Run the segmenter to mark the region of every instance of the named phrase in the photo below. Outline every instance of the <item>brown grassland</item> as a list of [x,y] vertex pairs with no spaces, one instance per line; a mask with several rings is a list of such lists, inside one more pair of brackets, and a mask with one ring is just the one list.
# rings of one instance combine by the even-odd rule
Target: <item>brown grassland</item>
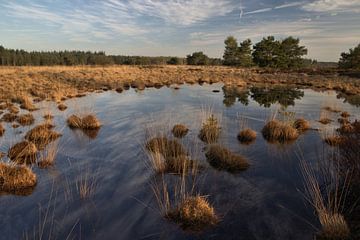
[[212,83],[219,82],[244,86],[248,84],[261,84],[265,83],[274,84],[293,84],[293,85],[310,87],[318,89],[332,89],[348,94],[360,94],[360,82],[348,77],[332,74],[308,73],[294,73],[278,72],[255,69],[232,68],[220,66],[105,66],[73,66],[69,67],[63,66],[41,67],[25,66],[23,67],[0,67],[0,92],[1,100],[9,100],[20,103],[22,108],[30,110],[35,110],[30,99],[39,100],[48,99],[60,102],[69,98],[83,96],[87,92],[115,89],[119,92],[130,87],[137,88],[141,90],[147,87],[154,87],[158,88],[166,85],[177,84]]

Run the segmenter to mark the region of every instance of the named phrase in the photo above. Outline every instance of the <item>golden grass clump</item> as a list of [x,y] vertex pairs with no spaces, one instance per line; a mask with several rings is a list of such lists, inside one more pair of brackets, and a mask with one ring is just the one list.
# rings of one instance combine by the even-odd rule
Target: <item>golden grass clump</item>
[[340,124],[348,124],[351,122],[346,118],[339,118],[338,121]]
[[39,168],[47,168],[53,165],[54,165],[55,160],[58,152],[58,142],[54,142],[48,146],[47,147],[41,154],[40,161],[38,161],[38,164]]
[[328,106],[323,108],[323,109],[327,111],[337,113],[341,112],[339,109]]
[[173,135],[178,138],[182,138],[183,137],[187,135],[185,134],[187,134],[189,130],[185,125],[181,124],[177,124],[173,127],[172,131]]
[[87,129],[89,130],[94,129],[98,129],[101,127],[101,123],[100,122],[96,117],[97,116],[91,115],[90,114],[81,118],[75,115],[71,115],[67,120],[68,126],[71,128]]
[[20,166],[13,164],[6,163],[0,162],[0,190],[6,192],[16,192],[27,188],[31,188],[35,186],[37,182],[37,178],[35,174],[29,167],[25,166],[24,165]]
[[0,137],[3,136],[3,135],[5,131],[5,129],[1,123],[0,121]]
[[341,113],[341,117],[343,118],[347,118],[351,116],[350,115],[348,112],[345,111]]
[[220,135],[221,129],[218,124],[218,120],[213,116],[215,115],[211,115],[203,124],[201,129],[199,135],[198,135],[201,140],[206,143],[215,143],[218,139]]
[[221,146],[217,145],[213,145],[211,146],[210,146],[205,155],[209,163],[215,168],[221,170],[225,170],[231,172],[235,172],[247,169],[250,165],[247,159],[242,156],[234,154],[227,149]]
[[67,108],[68,107],[64,104],[62,103],[58,105],[58,109],[61,111],[65,111]]
[[36,159],[37,148],[35,144],[31,142],[27,141],[23,141],[16,144],[9,149],[8,153],[8,157],[13,161],[20,163],[31,163],[35,161]]
[[19,113],[20,109],[19,111],[19,108],[14,105],[11,105],[7,108],[9,113],[11,113],[15,114]]
[[321,232],[319,234],[320,239],[335,239],[333,240],[340,239],[346,239],[348,238],[350,234],[350,230],[344,218],[344,216],[338,213],[330,213],[327,211],[323,211],[318,213],[319,217],[319,220],[322,226]]
[[26,133],[25,138],[25,139],[34,143],[35,143],[38,148],[42,149],[48,144],[53,141],[54,141],[61,136],[61,134],[50,129],[54,126],[53,125],[45,123],[37,126],[32,129]]
[[168,172],[178,174],[182,174],[190,170],[196,170],[197,166],[196,161],[190,159],[187,155],[186,151],[182,145],[178,141],[174,140],[170,140],[165,137],[156,137],[151,139],[146,143],[145,147],[150,153],[149,157],[151,165],[155,172],[159,173]]
[[334,136],[328,136],[324,138],[324,140],[328,145],[332,146],[336,146],[342,143],[343,139],[342,137],[337,135],[332,135]]
[[350,133],[354,132],[355,128],[354,127],[351,123],[343,123],[345,124],[341,124],[340,128],[336,129],[338,132],[343,133]]
[[32,114],[28,113],[29,114],[23,114],[18,116],[16,120],[19,124],[23,126],[32,125],[34,123],[35,119]]
[[267,141],[272,142],[278,142],[282,143],[289,142],[293,141],[297,139],[299,135],[298,131],[292,126],[289,123],[283,122],[276,120],[271,120],[263,127],[262,132],[263,136]]
[[200,196],[189,196],[184,199],[175,209],[171,210],[167,213],[167,217],[180,225],[183,229],[195,231],[200,231],[205,228],[210,227],[216,224],[219,220],[215,213],[214,209],[204,197]]
[[293,125],[299,132],[303,132],[309,129],[310,129],[310,125],[309,121],[308,121],[303,118],[300,118],[295,120]]
[[46,120],[50,120],[54,118],[54,116],[49,113],[46,114],[42,117]]
[[13,113],[5,113],[2,117],[1,119],[6,122],[12,122],[16,120],[17,119],[17,115]]
[[237,139],[242,143],[245,144],[249,144],[255,141],[257,135],[255,131],[249,128],[247,128],[243,130],[237,135]]
[[320,118],[319,121],[320,123],[326,125],[332,122],[332,120],[328,118],[324,117],[322,118]]

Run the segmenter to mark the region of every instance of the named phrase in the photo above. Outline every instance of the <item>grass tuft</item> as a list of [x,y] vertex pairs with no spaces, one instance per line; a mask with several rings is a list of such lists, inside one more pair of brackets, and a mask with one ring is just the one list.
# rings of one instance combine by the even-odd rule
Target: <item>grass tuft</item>
[[1,123],[0,121],[0,137],[2,137],[5,132],[5,129]]
[[65,111],[67,108],[67,106],[65,104],[61,103],[58,105],[58,109],[61,111]]
[[0,162],[0,190],[6,192],[16,192],[27,189],[27,188],[31,188],[35,186],[37,182],[37,178],[36,176],[29,167],[23,165],[19,166],[14,164]]
[[247,169],[250,165],[247,160],[247,159],[242,156],[234,154],[227,149],[221,146],[217,145],[211,145],[205,154],[208,161],[214,168],[221,170],[225,170],[231,172],[235,172]]
[[293,141],[297,139],[299,135],[298,131],[292,126],[289,123],[283,122],[276,120],[271,120],[263,127],[262,132],[263,136],[267,141],[271,142],[275,142],[284,143]]
[[238,134],[237,138],[241,143],[246,144],[250,144],[254,142],[256,138],[257,135],[255,131],[249,128],[247,128],[243,130]]
[[184,199],[176,208],[171,210],[167,213],[167,217],[179,224],[183,229],[188,230],[197,231],[202,230],[207,227],[217,224],[218,218],[215,213],[214,209],[203,196],[189,196]]
[[100,122],[96,117],[97,116],[93,115],[89,114],[90,115],[86,115],[83,117],[82,118],[76,115],[72,115],[67,119],[67,123],[70,128],[75,128],[92,130],[93,129],[98,129],[101,127],[101,123]]
[[35,144],[31,142],[27,141],[23,141],[21,142],[16,144],[9,149],[8,153],[8,157],[13,161],[20,163],[31,163],[35,161],[36,159],[37,148]]
[[219,126],[218,121],[214,116],[213,114],[208,118],[207,118],[205,122],[204,122],[200,131],[199,135],[198,135],[201,140],[206,143],[216,143],[220,135],[221,129]]
[[46,123],[37,126],[32,129],[28,132],[26,133],[25,138],[25,139],[34,143],[35,143],[38,148],[41,149],[45,148],[45,146],[51,142],[55,141],[57,139],[61,136],[61,134],[50,129],[53,127],[51,124]]
[[185,134],[187,134],[189,130],[185,125],[181,124],[177,124],[173,127],[172,131],[173,135],[178,138],[182,138],[183,137],[187,135]]
[[18,116],[16,120],[20,125],[25,126],[32,125],[35,121],[35,119],[32,114],[28,113],[29,114],[23,114]]
[[303,132],[309,129],[310,129],[310,125],[309,121],[308,121],[303,118],[300,118],[295,120],[293,125],[295,129],[296,129],[300,132]]

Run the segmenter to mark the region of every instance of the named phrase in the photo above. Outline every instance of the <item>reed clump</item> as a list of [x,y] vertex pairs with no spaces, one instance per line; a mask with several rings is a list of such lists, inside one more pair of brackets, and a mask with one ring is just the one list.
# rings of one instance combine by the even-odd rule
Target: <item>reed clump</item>
[[332,120],[328,118],[324,117],[322,118],[320,118],[319,121],[320,123],[326,125],[332,122]]
[[250,165],[247,159],[240,155],[235,154],[231,152],[227,149],[219,145],[211,145],[205,154],[208,161],[214,168],[221,170],[225,170],[231,172],[235,172],[247,169]]
[[185,134],[187,134],[189,130],[185,125],[181,124],[177,124],[173,127],[172,131],[173,135],[178,138],[182,138],[183,137],[187,135]]
[[9,192],[14,192],[28,188],[31,188],[35,186],[37,182],[37,178],[35,174],[29,167],[23,165],[19,166],[14,164],[0,162],[0,191]]
[[322,228],[319,234],[318,233],[318,238],[326,240],[331,239],[337,240],[348,239],[348,238],[350,234],[350,230],[346,221],[345,220],[344,216],[338,213],[334,213],[326,211],[323,211],[318,213],[319,220],[322,226]]
[[170,140],[165,137],[156,137],[149,140],[145,145],[146,149],[150,152],[149,159],[150,159],[152,168],[158,173],[169,172],[177,174],[181,174],[191,169],[194,170],[197,166],[196,161],[189,159],[189,158],[185,149],[177,140]]
[[1,119],[6,122],[12,122],[16,120],[17,119],[17,115],[13,113],[5,113],[2,117]]
[[14,105],[11,105],[7,108],[9,113],[18,114],[20,110],[19,109],[18,107]]
[[255,131],[249,128],[247,128],[243,130],[238,134],[237,138],[241,143],[245,144],[249,144],[255,141],[257,134]]
[[16,144],[9,149],[8,153],[8,157],[13,161],[21,163],[31,163],[35,161],[36,160],[37,148],[35,144],[31,142],[27,141],[23,141]]
[[293,141],[297,139],[299,135],[299,134],[296,128],[295,128],[290,124],[286,122],[282,122],[277,120],[271,120],[264,126],[262,130],[262,134],[265,139],[270,142],[275,142],[284,143]]
[[87,129],[89,130],[94,129],[98,129],[101,127],[101,123],[100,122],[95,115],[90,114],[82,117],[76,116],[78,115],[71,115],[67,120],[68,126],[71,128]]
[[296,119],[293,124],[294,128],[298,130],[299,132],[303,132],[311,128],[309,121],[308,121],[303,118],[298,118],[300,119]]
[[351,115],[347,112],[346,111],[342,112],[340,116],[343,118],[349,118],[350,116]]
[[171,210],[167,213],[167,217],[180,225],[183,229],[195,231],[199,231],[211,226],[216,225],[219,220],[215,213],[214,209],[204,197],[200,196],[188,196],[181,202],[179,204],[176,208]]
[[201,140],[206,143],[215,143],[218,139],[220,135],[221,129],[218,123],[218,121],[213,114],[208,118],[207,118],[205,122],[204,122],[200,131],[199,135],[198,135]]
[[355,128],[354,127],[351,123],[343,123],[345,124],[341,124],[341,126],[337,129],[336,130],[341,133],[346,134],[346,133],[350,133],[354,132]]
[[38,164],[39,168],[47,168],[54,165],[55,161],[58,151],[58,142],[53,142],[55,143],[52,143],[45,148],[41,154],[40,160],[39,160],[37,164]]
[[328,145],[332,146],[336,146],[342,143],[343,139],[342,137],[337,135],[332,135],[334,136],[328,136],[324,138],[324,140]]
[[35,121],[35,119],[31,113],[27,113],[29,114],[23,114],[18,116],[16,120],[19,124],[23,126],[32,125]]
[[34,143],[39,149],[43,149],[49,143],[54,141],[60,137],[61,137],[61,134],[57,132],[52,130],[53,126],[53,125],[49,123],[45,123],[35,127],[26,133],[25,138],[27,140]]
[[2,137],[5,132],[5,129],[1,123],[0,121],[0,137]]
[[58,105],[58,109],[61,111],[65,111],[67,108],[67,106],[65,104],[61,103]]

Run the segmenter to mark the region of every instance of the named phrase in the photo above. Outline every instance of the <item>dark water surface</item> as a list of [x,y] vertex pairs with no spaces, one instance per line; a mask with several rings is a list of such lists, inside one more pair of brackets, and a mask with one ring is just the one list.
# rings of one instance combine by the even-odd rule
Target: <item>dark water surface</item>
[[[181,86],[180,91],[171,88],[151,89],[136,93],[133,89],[119,94],[112,91],[89,95],[82,98],[69,100],[65,102],[69,108],[64,112],[58,111],[53,103],[38,103],[41,110],[34,113],[38,118],[37,122],[42,122],[41,117],[46,110],[51,110],[55,117],[56,129],[63,134],[59,143],[59,151],[55,165],[49,169],[40,169],[34,165],[32,170],[38,175],[38,184],[32,193],[26,196],[0,195],[0,239],[20,239],[25,235],[30,239],[43,233],[42,239],[225,239],[312,239],[319,226],[314,210],[304,198],[303,181],[299,165],[299,151],[307,162],[315,163],[325,147],[318,131],[311,130],[300,136],[295,143],[281,146],[267,143],[261,135],[261,129],[271,114],[285,111],[296,112],[296,116],[310,120],[313,128],[322,128],[318,121],[322,106],[334,106],[352,114],[352,118],[359,118],[360,112],[356,106],[345,103],[343,99],[337,99],[335,92],[316,92],[312,90],[293,90],[289,92],[283,89],[278,89],[272,92],[255,89],[251,91],[235,90],[227,90],[213,93],[214,88],[221,90],[222,85],[215,84],[200,86]],[[200,233],[185,232],[159,214],[156,200],[150,186],[150,181],[155,177],[145,163],[147,156],[142,146],[146,130],[156,125],[162,125],[164,130],[170,129],[175,123],[182,123],[190,127],[190,131],[183,141],[189,141],[198,148],[197,156],[205,167],[199,174],[197,189],[202,195],[206,195],[221,219],[219,224]],[[210,106],[217,117],[221,115],[222,131],[220,142],[232,151],[246,156],[252,164],[248,170],[234,174],[216,170],[209,166],[202,151],[205,145],[196,138],[201,125],[201,110]],[[103,124],[95,138],[89,138],[81,132],[70,130],[66,125],[66,119],[71,113],[94,111]],[[11,145],[22,139],[24,134],[34,126],[12,129],[8,124],[4,137],[0,138],[0,150],[6,152]],[[247,125],[257,132],[258,136],[255,143],[247,146],[239,144],[236,137],[240,129],[240,119],[246,119]],[[95,190],[91,198],[81,200],[76,189],[77,181],[87,176],[96,182]],[[329,112],[329,116],[336,120],[339,114]]]

